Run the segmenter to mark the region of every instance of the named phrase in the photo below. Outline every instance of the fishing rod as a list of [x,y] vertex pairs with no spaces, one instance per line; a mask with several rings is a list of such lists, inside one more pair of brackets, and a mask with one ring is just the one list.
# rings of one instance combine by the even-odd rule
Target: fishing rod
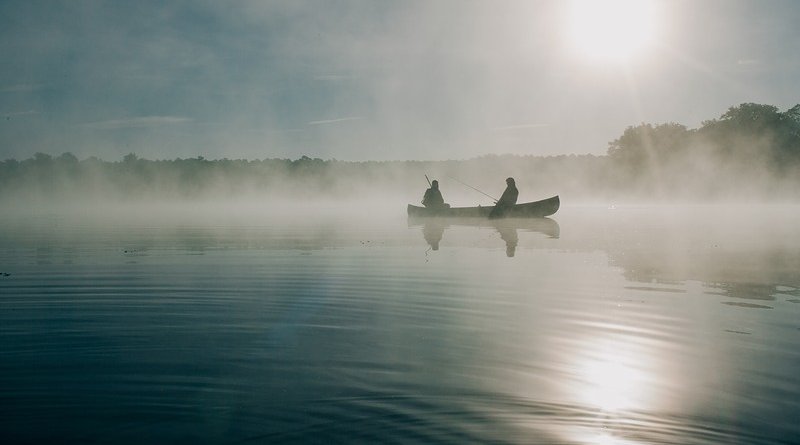
[[496,203],[498,199],[476,188],[457,179],[451,176],[446,176],[449,178],[454,180],[459,183],[476,191],[490,198]]

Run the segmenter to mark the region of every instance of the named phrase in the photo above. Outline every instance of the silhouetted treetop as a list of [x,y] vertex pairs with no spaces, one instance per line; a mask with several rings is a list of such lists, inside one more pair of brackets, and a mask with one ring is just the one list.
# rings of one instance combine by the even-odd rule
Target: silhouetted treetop
[[625,163],[640,163],[653,162],[677,153],[685,149],[693,132],[683,125],[675,123],[667,123],[658,125],[644,124],[628,127],[619,138],[609,143],[608,154],[613,160]]

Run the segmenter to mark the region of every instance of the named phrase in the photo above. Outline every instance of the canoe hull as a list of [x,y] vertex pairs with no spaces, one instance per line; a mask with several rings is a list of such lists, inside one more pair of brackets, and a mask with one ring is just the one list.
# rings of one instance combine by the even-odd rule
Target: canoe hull
[[[482,218],[488,218],[495,206],[462,207],[458,207],[435,209],[426,208],[409,204],[407,210],[409,217],[459,217]],[[558,195],[550,198],[538,201],[518,204],[506,210],[503,217],[518,218],[539,218],[549,216],[557,212],[560,206],[560,200]]]

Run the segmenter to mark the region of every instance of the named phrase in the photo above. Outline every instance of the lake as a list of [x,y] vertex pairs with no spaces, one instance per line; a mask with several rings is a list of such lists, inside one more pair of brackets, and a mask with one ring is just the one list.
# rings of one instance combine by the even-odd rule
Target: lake
[[373,207],[369,212],[338,212],[336,207],[290,208],[271,214],[230,207],[210,210],[200,207],[170,214],[170,206],[123,214],[112,211],[37,212],[0,217],[0,442],[13,443],[335,443],[756,444],[800,444],[800,206],[564,206],[549,219],[489,221],[408,221],[404,208]]

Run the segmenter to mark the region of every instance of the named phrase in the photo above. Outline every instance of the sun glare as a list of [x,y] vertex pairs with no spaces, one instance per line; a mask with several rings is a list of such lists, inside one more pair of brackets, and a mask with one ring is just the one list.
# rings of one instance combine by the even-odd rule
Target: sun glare
[[580,383],[573,388],[578,399],[583,404],[597,408],[609,413],[621,411],[641,409],[645,408],[653,396],[650,382],[654,378],[651,374],[652,363],[646,352],[639,347],[620,340],[607,339],[605,340],[595,340],[585,355],[577,354],[575,363],[576,377]]
[[594,60],[605,61],[626,61],[652,44],[655,34],[656,18],[654,1],[650,0],[573,0],[568,7],[566,31],[570,45],[580,56]]

